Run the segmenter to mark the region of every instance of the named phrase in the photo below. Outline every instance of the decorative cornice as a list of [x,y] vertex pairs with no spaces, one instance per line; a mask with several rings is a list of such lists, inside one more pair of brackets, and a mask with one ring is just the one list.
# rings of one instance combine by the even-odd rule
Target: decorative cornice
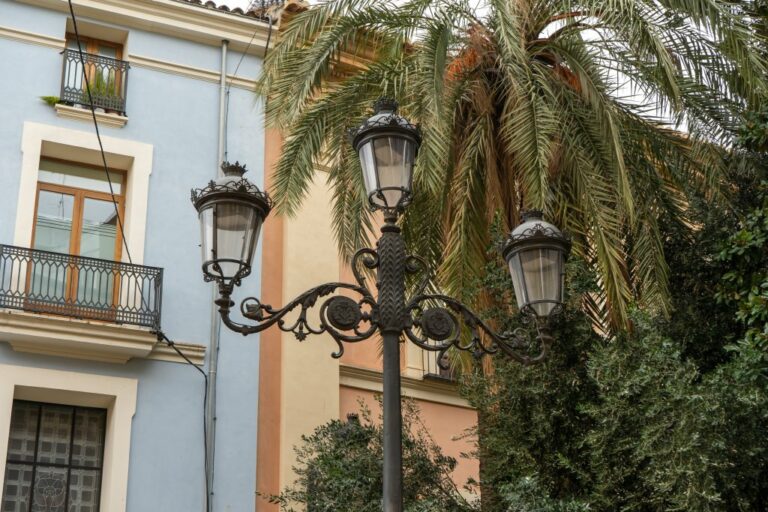
[[[124,0],[72,0],[77,14],[94,20],[112,24],[119,24],[129,28],[136,28],[212,45],[219,46],[223,40],[229,40],[231,50],[241,52],[247,49],[250,54],[263,56],[270,28],[267,22],[246,16],[241,16],[215,9],[201,9],[199,5],[171,0],[132,0],[128,2]],[[25,3],[68,13],[68,0],[18,0]]]
[[[454,383],[415,379],[404,375],[401,379],[403,395],[415,399],[465,408],[472,409],[471,405],[463,398],[459,396],[457,387]],[[340,385],[347,387],[376,392],[381,392],[383,379],[380,371],[341,364],[340,369]]]
[[61,38],[57,38],[41,34],[25,31],[10,27],[4,26],[0,26],[0,38],[9,39],[25,43],[37,45],[55,49],[59,51],[63,51],[66,43],[65,39]]
[[[58,116],[60,117],[74,119],[92,123],[92,114],[89,108],[79,108],[57,103],[54,107]],[[129,121],[127,117],[109,113],[95,112],[99,125],[112,127],[121,128]]]
[[[179,64],[149,57],[134,54],[130,54],[128,60],[132,67],[140,67],[153,70],[218,84],[220,81],[220,73],[216,71]],[[250,90],[254,90],[256,84],[255,80],[247,79],[228,74],[227,77],[227,83],[232,85],[232,87]]]
[[[147,357],[147,359],[158,360],[170,362],[182,363],[186,364],[188,362],[182,357],[172,348],[163,342],[158,342]],[[206,346],[197,344],[174,342],[175,346],[196,365],[201,366],[205,363]]]

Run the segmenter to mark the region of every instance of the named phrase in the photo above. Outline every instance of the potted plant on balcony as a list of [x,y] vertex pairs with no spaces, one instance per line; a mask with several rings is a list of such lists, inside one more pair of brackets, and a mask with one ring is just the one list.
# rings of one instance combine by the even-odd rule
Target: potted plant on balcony
[[[117,89],[114,71],[110,71],[108,75],[99,72],[95,74],[95,78],[90,85],[91,94],[96,112],[103,113],[105,112],[116,113],[116,111],[105,106],[118,102],[120,98]],[[89,99],[87,90],[83,90],[81,97],[82,105],[89,105]]]

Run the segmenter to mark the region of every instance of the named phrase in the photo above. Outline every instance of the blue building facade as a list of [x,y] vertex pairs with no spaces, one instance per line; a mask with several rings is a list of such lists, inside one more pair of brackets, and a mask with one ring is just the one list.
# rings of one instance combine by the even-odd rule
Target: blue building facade
[[[252,91],[271,28],[264,13],[231,11],[192,0],[77,0],[73,2],[84,57],[81,61],[66,0],[0,0],[0,463],[3,479],[1,511],[62,510],[118,512],[196,511],[205,509],[204,377],[155,336],[160,328],[192,362],[209,371],[211,341],[219,336],[212,499],[215,511],[255,510],[259,350],[257,336],[245,339],[213,324],[211,285],[203,282],[200,269],[199,226],[188,192],[216,178],[221,158],[248,164],[250,181],[263,183],[264,127],[262,109]],[[84,74],[90,84],[109,172],[104,167],[88,103]],[[240,295],[259,295],[260,255],[256,254],[254,270]],[[222,128],[222,88],[228,114]]]

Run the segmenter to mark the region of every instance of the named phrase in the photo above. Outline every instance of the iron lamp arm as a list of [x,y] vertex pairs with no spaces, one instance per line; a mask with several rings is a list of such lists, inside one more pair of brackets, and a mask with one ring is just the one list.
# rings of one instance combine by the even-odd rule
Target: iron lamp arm
[[[495,331],[467,306],[454,298],[439,294],[423,294],[414,297],[405,308],[410,321],[404,332],[407,338],[422,349],[439,352],[438,365],[444,369],[448,369],[443,357],[450,348],[471,352],[477,357],[494,354],[500,351],[512,359],[523,365],[531,365],[543,361],[547,356],[554,339],[545,320],[535,316],[532,312],[526,311],[528,317],[536,318],[537,336],[532,339],[528,332],[521,328],[501,333]],[[537,353],[532,355],[528,352],[535,346],[534,342],[538,342]]]
[[[246,335],[262,332],[274,325],[286,332],[292,332],[299,341],[303,341],[311,334],[317,335],[327,333],[332,337],[339,349],[331,355],[335,358],[341,357],[344,352],[343,343],[355,343],[370,338],[378,329],[378,306],[375,298],[365,285],[365,279],[359,267],[376,268],[379,256],[371,249],[363,249],[357,253],[353,259],[353,270],[357,284],[337,282],[327,283],[312,288],[302,293],[283,307],[277,308],[265,303],[254,297],[248,297],[242,301],[239,308],[241,315],[253,323],[242,324],[232,319],[231,312],[235,304],[231,297],[234,287],[230,285],[219,285],[220,298],[216,300],[222,321],[230,330]],[[318,318],[310,318],[309,311],[317,305],[318,309]],[[357,300],[347,295],[358,295]]]

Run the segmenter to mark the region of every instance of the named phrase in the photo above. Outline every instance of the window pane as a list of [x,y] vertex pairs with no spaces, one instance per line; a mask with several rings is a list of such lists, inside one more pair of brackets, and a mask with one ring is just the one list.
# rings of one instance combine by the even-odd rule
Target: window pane
[[[111,260],[115,259],[115,248],[117,233],[117,218],[114,205],[111,201],[107,201],[85,198],[83,206],[82,228],[80,246],[80,255],[90,257]],[[86,270],[80,270],[77,274],[77,302],[97,307],[110,307],[113,303],[114,276],[111,270],[105,269],[90,268]]]
[[42,463],[65,464],[69,464],[70,439],[72,426],[73,407],[57,406],[50,405],[43,408],[40,429],[40,436],[38,442],[38,458],[37,462]]
[[[103,169],[94,168],[75,164],[56,161],[43,158],[40,162],[38,181],[109,193],[109,185],[106,174]],[[112,183],[114,193],[118,195],[122,194],[123,174],[115,171],[111,171],[109,177]]]
[[37,214],[34,244],[35,249],[57,252],[68,254],[70,250],[70,238],[72,227],[74,200],[74,196],[67,194],[41,190],[38,197]]
[[33,499],[32,508],[31,512],[66,512],[67,468],[45,467],[38,466],[35,475]]
[[15,402],[13,405],[8,450],[8,460],[23,462],[33,462],[39,412],[39,405],[23,402]]
[[31,465],[25,465],[8,463],[6,466],[5,479],[5,483],[3,491],[2,512],[27,512],[30,494],[33,471]]
[[110,201],[99,200],[85,197],[83,205],[82,230],[80,246],[80,255],[89,257],[113,260],[115,256],[115,249],[117,233],[117,216],[114,204]]
[[102,464],[103,444],[103,438],[106,416],[106,411],[102,410],[84,409],[77,409],[75,417],[75,426],[74,437],[72,445],[72,466],[79,466],[100,468]]
[[69,507],[68,512],[97,512],[99,503],[101,472],[98,470],[84,470],[72,469],[70,476]]
[[[33,245],[35,249],[50,251],[65,254],[70,254],[70,242],[73,219],[74,196],[65,194],[41,190],[38,196],[37,215]],[[43,261],[34,263],[30,280],[30,298],[49,300],[66,300],[66,283],[68,268],[60,263],[51,261]]]

